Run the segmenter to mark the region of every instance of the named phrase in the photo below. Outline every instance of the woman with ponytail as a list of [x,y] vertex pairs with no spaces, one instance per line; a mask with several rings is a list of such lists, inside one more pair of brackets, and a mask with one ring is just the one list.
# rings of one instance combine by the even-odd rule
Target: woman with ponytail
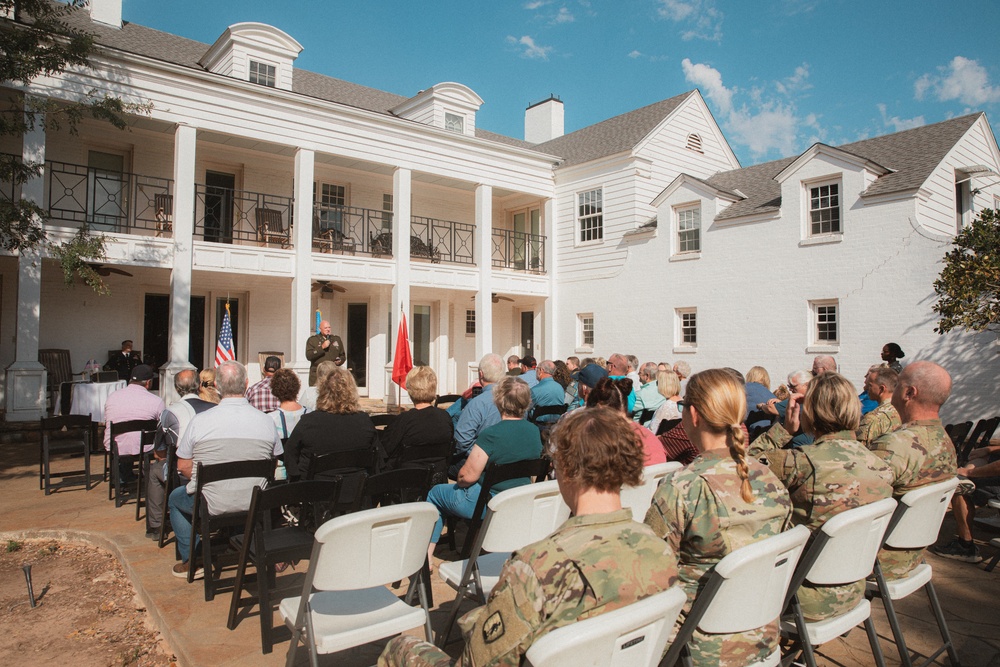
[[[788,523],[791,505],[787,491],[767,467],[746,456],[746,434],[740,426],[746,413],[745,390],[740,378],[730,370],[712,369],[690,376],[681,412],[683,429],[700,454],[693,462],[667,479],[659,486],[645,520],[657,535],[666,540],[678,557],[680,582],[688,596],[688,602],[678,622],[679,627],[712,567],[732,551],[783,531]],[[758,629],[736,634],[703,634],[696,630],[689,646],[695,667],[743,667],[762,660],[777,649],[779,634],[776,620]]]
[[[861,407],[854,386],[842,375],[829,371],[811,380],[804,395],[793,394],[790,398],[784,426],[777,425],[770,431],[772,438],[757,439],[751,449],[751,455],[764,461],[789,491],[793,506],[792,524],[806,526],[814,531],[840,512],[891,497],[893,474],[885,463],[856,439],[855,432],[859,423]],[[797,593],[806,621],[819,621],[856,607],[864,595],[865,581],[840,586],[821,586],[803,585]],[[798,448],[776,449],[792,441],[790,433],[800,428],[815,438],[812,443]]]

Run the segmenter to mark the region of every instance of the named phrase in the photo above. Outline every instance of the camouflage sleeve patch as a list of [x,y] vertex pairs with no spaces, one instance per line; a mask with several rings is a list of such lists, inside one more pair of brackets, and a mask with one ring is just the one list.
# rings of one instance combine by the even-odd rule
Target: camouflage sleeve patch
[[515,667],[520,664],[520,658],[530,645],[536,630],[541,624],[540,607],[545,598],[542,588],[530,566],[518,557],[508,561],[487,604],[462,619],[462,627],[467,641],[461,664],[465,667],[482,667],[498,665]]

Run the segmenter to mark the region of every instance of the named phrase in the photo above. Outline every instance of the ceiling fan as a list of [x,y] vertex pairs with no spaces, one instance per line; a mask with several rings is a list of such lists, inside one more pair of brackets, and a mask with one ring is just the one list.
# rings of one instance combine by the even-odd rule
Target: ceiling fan
[[133,274],[127,271],[115,267],[97,263],[91,263],[87,265],[98,274],[103,277],[107,277],[112,273],[129,277],[133,277]]
[[[508,297],[499,295],[496,293],[492,293],[492,303],[496,304],[501,301],[506,301],[513,302],[515,299]],[[472,300],[474,300],[476,296],[471,296]]]
[[319,292],[322,294],[331,294],[335,292],[345,293],[347,290],[343,287],[326,280],[318,280],[313,282],[311,290],[313,292]]

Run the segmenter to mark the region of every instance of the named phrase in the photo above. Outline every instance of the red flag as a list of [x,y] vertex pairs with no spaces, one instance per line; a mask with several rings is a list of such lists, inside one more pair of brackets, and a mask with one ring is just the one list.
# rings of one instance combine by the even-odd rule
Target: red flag
[[405,381],[407,375],[413,366],[409,345],[407,324],[405,314],[401,312],[401,317],[397,335],[397,340],[393,363],[392,381],[399,385],[401,388],[406,389]]

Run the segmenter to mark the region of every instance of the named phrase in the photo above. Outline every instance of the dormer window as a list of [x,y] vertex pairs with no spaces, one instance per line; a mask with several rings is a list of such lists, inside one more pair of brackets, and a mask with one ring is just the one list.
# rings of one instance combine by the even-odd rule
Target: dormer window
[[823,184],[813,184],[808,187],[809,197],[810,235],[817,236],[841,233],[841,218],[839,189],[840,183],[827,183]]
[[460,133],[464,133],[464,118],[460,115],[449,113],[445,113],[445,128],[448,130]]
[[251,59],[249,63],[249,82],[271,87],[276,87],[276,67],[262,62]]

